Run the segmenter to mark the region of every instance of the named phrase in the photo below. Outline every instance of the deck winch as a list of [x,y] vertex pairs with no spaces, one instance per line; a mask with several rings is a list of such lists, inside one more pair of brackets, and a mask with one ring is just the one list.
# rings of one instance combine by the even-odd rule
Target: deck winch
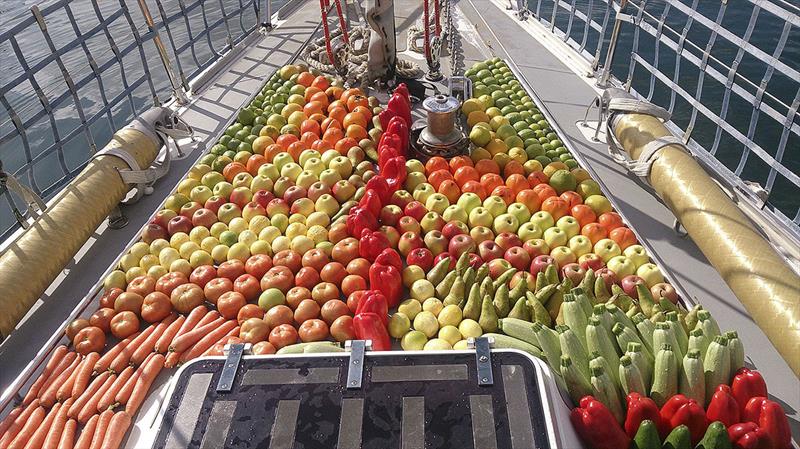
[[459,100],[451,96],[439,94],[423,100],[423,107],[428,114],[424,126],[415,126],[414,132],[417,152],[421,159],[427,159],[434,156],[439,156],[447,158],[453,157],[463,153],[468,148],[468,141],[465,135],[456,124],[457,115],[460,107]]

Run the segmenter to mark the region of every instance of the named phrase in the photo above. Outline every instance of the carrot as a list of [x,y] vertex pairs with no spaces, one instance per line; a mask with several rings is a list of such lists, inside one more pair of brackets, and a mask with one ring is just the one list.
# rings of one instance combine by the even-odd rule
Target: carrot
[[99,422],[99,415],[95,415],[89,420],[82,430],[78,439],[73,449],[89,449],[91,442],[96,431],[98,420]]
[[4,435],[0,439],[0,449],[6,449],[24,427],[30,418],[33,412],[35,412],[40,406],[38,398],[36,398],[24,408],[24,409],[8,428]]
[[132,377],[135,370],[132,366],[129,366],[119,374],[115,380],[112,386],[106,390],[99,402],[97,404],[97,412],[100,413],[109,408],[115,405],[116,397],[117,393],[121,390],[127,381]]
[[115,398],[115,404],[120,405],[124,405],[127,401],[130,396],[137,381],[141,374],[144,364],[134,371],[134,372],[131,376],[122,387],[117,394]]
[[3,420],[0,424],[0,441],[2,441],[6,432],[13,424],[16,419],[21,415],[25,408],[21,405],[14,408]]
[[80,396],[84,392],[88,385],[94,368],[101,357],[97,352],[92,352],[85,357],[84,362],[79,369],[80,373],[76,379],[71,392],[71,397],[76,398]]
[[171,351],[180,353],[185,351],[194,344],[198,342],[202,337],[215,330],[225,322],[225,318],[219,317],[214,320],[204,325],[200,325],[194,329],[175,339],[170,347]]
[[71,357],[72,361],[68,367],[57,376],[53,380],[41,396],[40,403],[46,407],[51,407],[56,402],[57,398],[56,396],[61,385],[67,381],[73,371],[77,369],[80,363],[80,359],[77,355],[77,353],[72,353],[76,356]]
[[73,419],[77,419],[80,412],[93,395],[95,395],[103,385],[105,381],[111,374],[110,372],[106,371],[97,376],[91,383],[81,396],[76,399],[75,400],[70,408],[68,416]]
[[202,355],[205,356],[222,356],[225,345],[236,343],[241,343],[242,341],[238,336],[240,330],[240,326],[237,326],[222,339],[217,342]]
[[95,393],[91,395],[89,399],[82,408],[78,414],[77,420],[84,425],[93,415],[97,414],[98,403],[105,393],[113,384],[116,378],[116,374],[112,374],[104,381],[102,385]]
[[75,442],[75,436],[77,432],[77,423],[74,419],[70,419],[65,423],[64,429],[58,442],[56,447],[59,449],[73,449]]
[[174,321],[176,315],[171,315],[159,323],[151,325],[154,329],[144,342],[136,348],[131,358],[132,363],[137,366],[141,364],[149,353],[153,352],[156,343],[169,325]]
[[180,329],[168,346],[169,351],[176,338],[180,338],[183,334],[207,323],[210,317],[212,321],[217,316],[219,316],[216,311],[209,311],[203,306],[198,306],[190,312]]
[[180,358],[181,363],[184,363],[201,355],[216,342],[223,337],[234,328],[237,327],[238,323],[236,319],[226,321],[215,329],[201,337],[200,340],[187,350],[183,352]]
[[24,448],[27,449],[40,449],[42,446],[55,420],[56,415],[58,414],[62,404],[56,403],[47,415],[39,427],[36,429],[31,438],[26,441]]
[[174,338],[181,328],[186,319],[185,316],[180,315],[169,325],[165,331],[160,337],[154,347],[155,351],[161,353],[166,353],[168,349],[169,344]]
[[135,334],[120,341],[109,349],[103,356],[99,359],[94,368],[94,372],[97,373],[108,370],[111,364],[114,360],[126,347],[137,334]]
[[57,404],[53,410],[60,406],[52,424],[50,427],[41,449],[59,449],[59,441],[60,441],[68,419],[67,414],[69,408],[71,404],[72,398],[66,400],[63,404]]
[[78,376],[85,361],[85,357],[84,360],[80,362],[76,369],[72,371],[68,378],[58,389],[56,395],[56,400],[63,401],[68,398],[72,397],[72,391],[76,377]]
[[125,411],[121,411],[114,414],[110,422],[102,443],[101,449],[118,449],[126,433],[132,422],[130,414]]
[[180,357],[182,353],[175,352],[172,352],[168,353],[165,359],[165,367],[170,369],[176,367],[180,361]]
[[137,333],[128,338],[131,339],[113,360],[109,366],[110,370],[116,373],[121,372],[124,368],[130,364],[130,358],[136,348],[141,336],[151,328],[149,328],[142,332]]
[[153,382],[164,366],[165,358],[162,354],[157,354],[148,360],[148,361],[143,367],[141,374],[136,383],[126,404],[125,411],[133,416],[141,405]]
[[100,449],[111,420],[113,418],[114,412],[110,410],[107,410],[99,415],[100,417],[94,434],[91,441],[90,449]]
[[44,420],[46,415],[46,411],[44,407],[38,406],[31,414],[26,421],[22,429],[8,446],[8,449],[23,449],[27,443],[33,436]]
[[39,396],[39,393],[48,379],[52,374],[63,358],[67,354],[68,350],[67,346],[63,345],[59,345],[53,352],[43,371],[32,385],[28,392],[23,399],[23,405],[29,405],[35,398]]

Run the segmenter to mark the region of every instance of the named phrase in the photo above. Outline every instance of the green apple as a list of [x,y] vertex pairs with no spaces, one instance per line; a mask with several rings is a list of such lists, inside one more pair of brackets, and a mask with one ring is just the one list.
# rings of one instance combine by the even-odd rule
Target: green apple
[[240,173],[236,174],[232,182],[234,188],[244,187],[249,188],[252,183],[253,177],[249,173],[245,172]]
[[468,214],[474,209],[482,205],[480,198],[477,194],[470,192],[466,192],[461,195],[458,200],[456,204],[462,208]]
[[568,240],[567,234],[561,229],[557,227],[552,227],[547,229],[543,233],[543,238],[547,244],[550,248],[554,248],[559,246],[563,246],[567,244]]
[[562,267],[570,263],[573,263],[577,261],[577,257],[572,251],[572,250],[565,246],[557,246],[551,250],[550,255],[556,262],[559,267]]
[[610,202],[605,196],[596,194],[588,196],[583,203],[587,205],[594,211],[597,216],[599,216],[604,213],[612,211],[612,207]]
[[479,226],[490,228],[493,224],[494,219],[491,213],[484,207],[480,206],[473,209],[468,215],[468,223],[471,228]]
[[406,179],[404,186],[406,190],[412,192],[420,185],[427,182],[427,178],[423,172],[409,172]]
[[607,261],[607,267],[611,270],[621,279],[626,276],[631,275],[636,273],[636,269],[635,265],[631,260],[626,257],[621,255],[618,255],[611,258]]
[[521,224],[518,230],[518,235],[523,242],[527,241],[541,238],[543,233],[541,229],[534,223],[530,222],[526,222]]
[[197,186],[201,185],[200,181],[192,178],[188,178],[179,182],[177,188],[177,192],[183,195],[188,197],[192,189]]
[[278,172],[282,172],[283,167],[290,163],[294,163],[292,156],[287,152],[282,152],[275,155],[272,162],[275,166],[277,168]]
[[450,206],[449,201],[446,196],[440,193],[434,193],[427,197],[424,203],[426,208],[430,211],[435,212],[439,214],[443,214],[446,208]]
[[229,198],[234,189],[233,185],[227,182],[223,181],[215,185],[212,190],[213,194],[222,198]]
[[120,270],[114,270],[105,277],[104,282],[104,287],[106,291],[115,288],[125,289],[127,285],[126,277],[124,272]]
[[413,299],[407,299],[400,303],[398,307],[398,312],[402,313],[409,317],[412,321],[416,316],[416,315],[422,311],[422,306],[421,302],[417,300],[412,298]]
[[274,183],[280,176],[279,168],[272,163],[267,163],[260,166],[258,170],[258,175],[265,176],[272,180]]
[[238,242],[238,234],[230,230],[226,230],[220,234],[219,240],[221,244],[225,245],[229,247]]
[[322,212],[329,216],[329,217],[335,215],[338,211],[340,206],[337,200],[331,195],[326,193],[320,196],[314,204],[314,209],[317,211]]
[[457,221],[464,223],[467,223],[468,219],[468,215],[464,208],[456,204],[457,205],[451,205],[446,208],[442,214],[442,216],[446,222]]
[[421,161],[417,159],[409,159],[406,163],[406,168],[408,173],[416,172],[423,173],[425,172],[425,168]]
[[237,217],[241,217],[241,209],[236,204],[230,203],[225,203],[218,209],[217,216],[220,221],[224,223],[230,223],[233,219]]
[[411,330],[402,337],[401,342],[401,347],[406,351],[414,351],[421,350],[424,348],[428,341],[427,335],[418,330]]
[[249,187],[250,187],[251,191],[256,192],[260,190],[272,191],[274,184],[273,180],[267,176],[259,174],[252,178],[253,179]]
[[432,210],[424,215],[420,223],[421,228],[423,231],[423,233],[428,233],[434,230],[441,231],[445,223],[444,219],[437,213]]
[[428,198],[436,192],[432,185],[427,183],[422,183],[415,187],[412,193],[413,198],[417,201],[423,204],[426,204]]
[[295,181],[303,170],[299,164],[293,162],[289,162],[282,167],[280,171],[281,175],[287,177],[293,181]]
[[471,228],[469,233],[477,245],[484,241],[489,240],[494,240],[495,236],[492,230],[485,226],[476,226]]
[[295,182],[297,186],[307,189],[313,184],[318,181],[318,176],[311,171],[307,170],[303,170],[298,176]]
[[643,246],[639,245],[632,245],[624,249],[623,254],[631,260],[635,265],[637,269],[643,265],[649,262],[650,258],[646,250]]
[[573,217],[569,215],[565,215],[557,220],[556,226],[564,231],[568,238],[571,238],[579,234],[580,230],[580,225],[578,221]]
[[435,296],[435,286],[431,282],[426,279],[420,279],[415,281],[412,285],[410,289],[411,298],[415,299],[421,302]]
[[600,240],[595,243],[593,252],[599,256],[603,261],[607,263],[613,257],[621,255],[622,251],[618,244],[610,239],[606,238]]
[[[300,163],[304,169],[312,172],[319,176],[320,173],[327,168],[328,168],[321,159],[316,157],[312,157],[307,159],[304,163],[300,161]],[[301,159],[302,161],[302,154]]]
[[224,182],[225,180],[224,176],[220,172],[213,171],[203,175],[201,179],[201,184],[211,189],[220,182]]
[[286,298],[283,292],[276,288],[270,288],[261,293],[258,299],[258,306],[262,309],[266,311],[278,305],[286,305]]
[[528,222],[531,217],[531,214],[527,207],[524,204],[515,202],[508,206],[507,212],[515,216],[520,223]]
[[493,229],[496,234],[499,234],[505,232],[516,233],[519,227],[520,223],[518,219],[514,215],[507,213],[503,213],[496,217],[493,222]]
[[341,176],[344,179],[348,177],[352,174],[353,170],[353,165],[351,161],[345,156],[338,156],[333,158],[328,166],[328,167],[337,171]]
[[204,185],[199,185],[192,188],[188,197],[193,201],[203,205],[213,194],[212,190],[208,187]]
[[537,225],[540,229],[545,230],[551,228],[555,226],[555,222],[552,216],[549,212],[545,211],[538,211],[532,215],[529,221]]
[[575,255],[579,257],[585,254],[592,252],[593,248],[590,239],[582,235],[575,235],[569,239],[568,246],[572,251]]
[[643,279],[648,288],[650,288],[656,284],[664,282],[664,277],[660,269],[657,265],[648,262],[643,264],[637,268],[635,274]]
[[336,150],[332,149],[328,150],[327,150],[322,154],[321,158],[325,165],[330,168],[330,165],[331,161],[337,157],[342,156]]
[[176,193],[169,196],[165,202],[164,208],[172,210],[176,213],[180,211],[181,206],[191,201],[187,196],[180,193]]
[[491,213],[493,217],[497,217],[507,212],[507,207],[504,200],[498,196],[493,195],[488,197],[484,200],[483,207]]
[[402,272],[402,276],[403,284],[405,287],[410,289],[414,282],[417,280],[425,278],[425,273],[421,267],[416,265],[409,265],[404,268]]
[[320,171],[327,167],[321,159],[321,154],[317,150],[309,149],[307,150],[303,150],[300,155],[299,159],[297,162],[302,165],[306,169],[310,169],[306,165],[310,159],[317,159],[322,168],[321,167]]

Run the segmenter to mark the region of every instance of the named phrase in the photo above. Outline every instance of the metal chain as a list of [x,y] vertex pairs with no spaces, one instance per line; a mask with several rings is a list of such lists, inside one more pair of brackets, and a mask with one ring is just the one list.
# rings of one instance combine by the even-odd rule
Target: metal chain
[[448,51],[450,59],[450,68],[451,76],[457,75],[457,58],[455,54],[455,33],[453,32],[454,26],[453,27],[452,1],[450,0],[443,0],[445,3],[446,32],[448,43]]

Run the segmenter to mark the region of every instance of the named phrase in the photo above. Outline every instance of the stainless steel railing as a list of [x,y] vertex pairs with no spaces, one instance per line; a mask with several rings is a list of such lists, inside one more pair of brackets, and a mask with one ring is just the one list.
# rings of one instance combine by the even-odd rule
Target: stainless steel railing
[[53,195],[79,173],[97,149],[103,147],[115,130],[149,107],[170,101],[185,102],[193,79],[206,72],[256,29],[263,20],[262,9],[273,0],[56,0],[17,13],[6,11],[0,25],[0,184],[0,242],[9,236],[29,219],[25,202],[17,193],[9,191],[3,176],[10,175],[44,199]]
[[800,6],[785,0],[708,1],[693,0],[528,0],[528,8],[531,15],[590,62],[600,87],[609,84],[625,87],[633,93],[668,109],[673,115],[668,127],[685,141],[690,150],[709,172],[739,200],[762,215],[765,221],[800,243],[800,62]]

